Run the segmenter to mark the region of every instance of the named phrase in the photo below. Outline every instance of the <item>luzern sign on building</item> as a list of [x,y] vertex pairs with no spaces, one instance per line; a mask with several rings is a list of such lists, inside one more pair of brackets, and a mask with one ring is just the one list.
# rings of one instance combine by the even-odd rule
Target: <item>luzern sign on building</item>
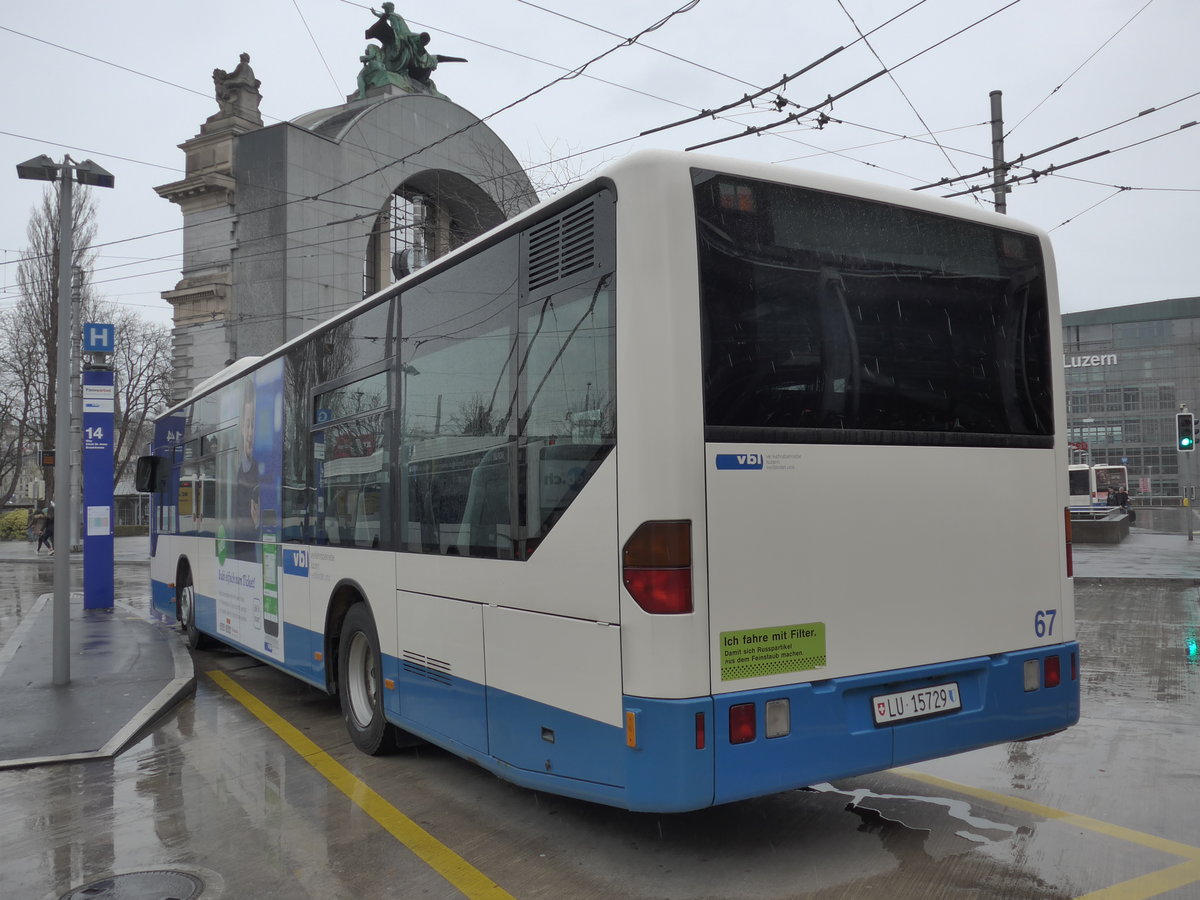
[[1114,353],[1109,353],[1105,354],[1080,355],[1072,356],[1064,356],[1064,367],[1068,368],[1116,365],[1118,362],[1118,356]]

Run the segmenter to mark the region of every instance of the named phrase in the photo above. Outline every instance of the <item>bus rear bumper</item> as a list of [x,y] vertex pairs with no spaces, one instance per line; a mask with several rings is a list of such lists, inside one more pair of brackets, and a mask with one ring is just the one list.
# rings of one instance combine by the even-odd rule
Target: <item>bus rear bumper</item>
[[[1045,735],[1077,723],[1079,716],[1079,645],[1070,643],[960,661],[786,687],[720,695],[714,698],[715,768],[714,803],[718,804],[931,759],[999,743]],[[876,724],[873,709],[880,696],[955,682],[961,695],[961,709],[887,724]],[[730,742],[730,707],[754,703],[757,728],[755,739],[737,745]],[[764,709],[767,701],[787,698],[790,709],[790,733],[777,737],[765,737]],[[1060,679],[1053,687],[1045,687],[1042,675],[1050,658],[1056,658]],[[1027,671],[1038,673],[1038,687],[1026,690]]]

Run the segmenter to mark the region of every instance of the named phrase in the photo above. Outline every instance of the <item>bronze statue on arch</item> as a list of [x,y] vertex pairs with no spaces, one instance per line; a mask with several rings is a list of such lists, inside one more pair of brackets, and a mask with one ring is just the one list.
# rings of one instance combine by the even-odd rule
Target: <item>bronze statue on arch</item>
[[392,84],[404,90],[442,96],[430,76],[441,62],[466,62],[467,59],[429,53],[426,49],[431,37],[427,32],[414,32],[395,10],[394,2],[383,2],[381,11],[371,10],[377,20],[365,33],[365,37],[380,41],[379,46],[369,45],[360,60],[363,64],[358,77],[358,97],[363,98],[369,88]]

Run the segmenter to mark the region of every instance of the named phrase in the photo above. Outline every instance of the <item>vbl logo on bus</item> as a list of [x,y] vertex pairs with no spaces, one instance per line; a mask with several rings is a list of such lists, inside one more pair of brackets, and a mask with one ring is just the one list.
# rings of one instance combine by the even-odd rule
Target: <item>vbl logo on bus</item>
[[761,470],[763,466],[763,454],[751,453],[742,453],[738,454],[716,454],[716,469],[721,470]]
[[284,550],[283,554],[284,570],[284,574],[295,575],[302,577],[307,577],[309,573],[308,553],[307,550],[298,550],[289,548]]

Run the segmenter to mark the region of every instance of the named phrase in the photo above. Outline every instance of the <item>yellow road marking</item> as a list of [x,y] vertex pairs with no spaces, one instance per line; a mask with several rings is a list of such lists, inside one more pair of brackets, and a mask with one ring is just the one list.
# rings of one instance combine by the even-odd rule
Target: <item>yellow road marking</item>
[[307,762],[394,837],[471,900],[514,900],[513,896],[393,806],[272,709],[238,684],[224,672],[208,671],[208,676],[269,728]]
[[[401,843],[471,900],[515,900],[512,895],[414,822],[339,763],[306,736],[222,671],[209,671],[208,676],[276,734],[300,756]],[[947,780],[903,767],[892,770],[906,778],[1077,827],[1183,858],[1187,861],[1083,895],[1076,900],[1144,900],[1200,881],[1200,848],[1173,841],[1012,796]]]
[[1182,857],[1187,861],[1083,895],[1076,900],[1144,900],[1200,881],[1200,848],[1152,835],[1016,797],[962,784],[906,768],[892,770],[907,778],[1007,807],[1027,812],[1044,819],[1058,821],[1174,856]]
[[1200,881],[1200,861],[1194,860],[1164,869],[1081,896],[1076,900],[1144,900]]

